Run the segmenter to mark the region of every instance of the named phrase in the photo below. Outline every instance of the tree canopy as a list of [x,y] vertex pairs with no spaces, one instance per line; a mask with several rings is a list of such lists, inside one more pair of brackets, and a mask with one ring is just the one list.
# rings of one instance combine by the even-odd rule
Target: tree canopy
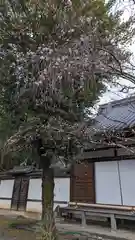
[[[46,207],[53,197],[53,186],[51,179],[52,175],[47,172],[52,163],[61,161],[66,165],[73,162],[77,154],[84,150],[85,142],[92,142],[92,137],[94,133],[94,129],[89,127],[91,125],[90,110],[98,99],[105,89],[105,83],[110,83],[120,76],[123,76],[123,70],[130,57],[130,53],[126,48],[126,44],[130,42],[134,36],[133,17],[124,23],[120,21],[121,12],[112,13],[111,8],[115,1],[110,1],[106,4],[103,0],[39,0],[20,0],[22,1],[4,0],[0,7],[0,88],[1,92],[0,99],[0,111],[1,115],[0,132],[3,132],[3,140],[6,141],[4,147],[4,155],[9,154],[10,151],[15,152],[21,152],[25,149],[29,150],[31,146],[35,149],[40,161],[42,167],[45,171],[42,179],[47,181],[46,185],[43,184],[43,205]],[[46,200],[45,189],[51,183],[51,192]]]
[[[49,140],[52,147],[55,137],[59,139],[56,144],[61,152],[62,146],[57,143],[61,141],[57,135],[62,131],[61,139],[64,144],[64,136],[66,136],[66,142],[73,131],[79,127],[86,118],[89,108],[93,105],[105,88],[104,82],[109,82],[116,77],[118,77],[122,67],[128,60],[130,54],[124,47],[134,34],[133,24],[133,18],[124,23],[120,21],[121,12],[111,13],[110,9],[114,2],[109,1],[106,5],[103,0],[88,1],[64,0],[66,1],[53,0],[47,1],[43,0],[35,1],[29,0],[19,1],[5,0],[1,6],[0,27],[0,39],[1,53],[0,61],[1,73],[0,71],[1,102],[2,108],[8,118],[8,125],[12,124],[7,137],[11,136],[18,131],[18,137],[22,132],[23,140],[19,137],[20,143],[26,142],[26,138],[32,137],[37,132],[43,135],[46,144],[49,146]],[[20,148],[19,142],[15,144]]]

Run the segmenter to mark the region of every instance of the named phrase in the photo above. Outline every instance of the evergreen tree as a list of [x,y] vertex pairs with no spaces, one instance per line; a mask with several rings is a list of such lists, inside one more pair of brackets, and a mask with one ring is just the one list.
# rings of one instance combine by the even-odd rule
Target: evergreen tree
[[[89,126],[91,122],[88,116],[90,115],[90,109],[101,94],[105,89],[105,82],[109,83],[117,77],[121,69],[129,59],[130,54],[124,47],[134,34],[131,30],[132,26],[132,19],[123,23],[120,22],[120,11],[113,15],[110,13],[111,1],[106,5],[103,0],[86,1],[82,0],[37,0],[25,0],[21,1],[5,0],[0,8],[0,73],[0,84],[1,94],[0,99],[2,120],[0,124],[1,130],[5,127],[3,139],[6,140],[3,152],[4,156],[12,152],[16,152],[21,151],[25,148],[29,149],[29,146],[36,150],[40,166],[43,170],[42,183],[42,207],[43,205],[42,218],[44,221],[44,226],[47,232],[51,223],[52,229],[52,239],[56,238],[56,231],[52,224],[53,218],[53,199],[54,181],[52,165],[60,161],[65,166],[72,165],[76,158],[76,155],[83,151],[87,141],[92,141],[92,135],[95,133],[90,131]],[[3,120],[5,116],[7,120],[7,125]],[[2,157],[4,164],[6,159]]]

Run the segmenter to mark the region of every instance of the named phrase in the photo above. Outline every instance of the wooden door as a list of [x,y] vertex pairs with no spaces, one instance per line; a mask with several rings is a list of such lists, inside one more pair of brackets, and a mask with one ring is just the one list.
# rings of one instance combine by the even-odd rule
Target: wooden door
[[21,181],[20,191],[19,198],[18,208],[17,210],[21,211],[25,211],[26,209],[27,198],[28,192],[29,183],[29,179],[26,177],[27,178],[22,178]]
[[25,211],[26,207],[28,191],[29,182],[29,178],[25,177],[19,177],[15,178],[15,179],[13,191],[11,205],[11,209],[14,210]]
[[18,205],[20,190],[21,182],[21,178],[17,177],[19,178],[15,178],[13,190],[12,198],[11,205],[11,209],[13,210],[17,210],[18,209]]
[[94,171],[94,164],[92,163],[82,163],[80,164],[75,164],[72,171],[71,175],[70,194],[70,201],[75,202],[94,203],[95,203],[95,196]]

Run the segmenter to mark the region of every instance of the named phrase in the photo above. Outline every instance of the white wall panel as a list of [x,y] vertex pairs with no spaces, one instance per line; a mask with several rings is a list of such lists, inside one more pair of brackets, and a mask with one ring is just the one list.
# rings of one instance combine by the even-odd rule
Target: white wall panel
[[[70,178],[55,178],[54,197],[54,201],[67,201],[67,203],[70,199]],[[31,200],[41,200],[42,198],[42,187],[41,189],[42,180],[40,179],[30,179],[29,186],[28,195],[28,199]],[[42,212],[42,206],[41,202],[27,201],[27,211],[40,212]],[[59,203],[54,203],[54,209],[58,206],[56,205],[62,206],[66,206],[65,204]]]
[[55,182],[54,195],[54,201],[65,201],[69,202],[70,200],[70,178],[55,178]]
[[[35,212],[42,213],[42,204],[41,202],[37,202],[27,201],[27,206],[26,210],[30,212]],[[8,205],[9,201],[3,202],[5,201],[4,199],[2,203],[0,199],[0,209],[2,205],[2,208],[10,208],[10,204],[9,203]],[[66,204],[60,204],[54,203],[54,205],[53,209],[55,210],[58,205],[61,207],[65,207],[68,205]]]
[[[54,200],[57,201],[69,201],[70,195],[70,179],[68,178],[55,178],[55,182],[54,195]],[[41,179],[30,179],[28,195],[28,199],[32,199],[41,200],[42,193],[41,184],[42,184]]]
[[40,202],[34,202],[28,201],[27,204],[27,211],[33,212],[37,212],[42,213],[42,203]]
[[42,180],[40,179],[30,179],[29,186],[28,195],[28,199],[32,199],[41,200],[42,192],[41,183],[42,185]]
[[11,207],[11,200],[6,200],[0,199],[0,208],[5,209],[10,209]]
[[99,162],[95,163],[95,177],[96,195],[96,203],[105,204],[112,204],[121,205],[121,198],[120,189],[119,178],[118,169],[118,165],[117,161],[113,162],[109,161],[110,162]]
[[135,160],[123,160],[119,162],[120,175],[121,183],[122,193],[123,205],[128,205],[135,206]]
[[12,198],[13,187],[14,185],[14,180],[1,180],[0,183],[0,197],[11,198]]

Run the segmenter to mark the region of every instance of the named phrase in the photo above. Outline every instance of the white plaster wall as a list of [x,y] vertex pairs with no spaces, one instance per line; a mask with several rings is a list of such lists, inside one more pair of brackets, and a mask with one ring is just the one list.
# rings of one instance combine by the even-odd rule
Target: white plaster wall
[[13,187],[14,185],[14,180],[1,180],[0,185],[0,197],[11,198],[12,198]]
[[135,206],[135,160],[123,160],[119,162],[120,175],[121,183],[122,193],[123,205],[128,205]]
[[0,199],[0,208],[6,209],[10,209],[11,205],[12,191],[13,193],[14,180],[1,180],[0,183],[0,198],[11,198],[8,200]]
[[[29,186],[28,195],[28,199],[32,200],[36,199],[34,200],[39,200],[41,201],[42,191],[41,192],[42,187],[41,189],[42,180],[40,179],[30,179]],[[42,206],[41,202],[38,202],[27,201],[27,211],[34,212],[42,212]]]
[[27,211],[33,212],[37,212],[41,213],[42,211],[42,203],[41,202],[37,202],[27,201]]
[[[27,201],[27,211],[40,212],[42,211],[42,206],[41,202],[31,201],[29,200],[41,200],[42,194],[42,187],[41,189],[42,180],[40,179],[30,179],[28,194],[28,197],[29,201]],[[65,201],[69,202],[70,198],[70,179],[68,178],[55,178],[54,198],[54,201]],[[62,206],[66,206],[66,204],[56,203],[54,203],[54,209],[55,209],[57,205]]]
[[[27,204],[27,211],[31,212],[35,212],[42,213],[42,203],[40,202],[36,202],[28,201]],[[54,205],[53,209],[55,210],[58,205],[61,207],[64,207],[68,205],[66,204],[60,204],[54,203]]]
[[70,200],[70,178],[56,178],[55,181],[54,196],[54,201],[65,201],[69,202]]
[[42,180],[40,179],[30,179],[29,186],[28,195],[28,199],[32,199],[41,200],[42,192],[41,190],[43,189],[41,188]]
[[96,203],[105,204],[112,204],[121,205],[121,201],[120,186],[118,170],[118,163],[117,161],[113,162],[109,161],[111,162],[99,162],[95,163],[95,176],[96,194]]
[[5,209],[10,209],[11,207],[11,200],[4,200],[0,199],[0,208]]

